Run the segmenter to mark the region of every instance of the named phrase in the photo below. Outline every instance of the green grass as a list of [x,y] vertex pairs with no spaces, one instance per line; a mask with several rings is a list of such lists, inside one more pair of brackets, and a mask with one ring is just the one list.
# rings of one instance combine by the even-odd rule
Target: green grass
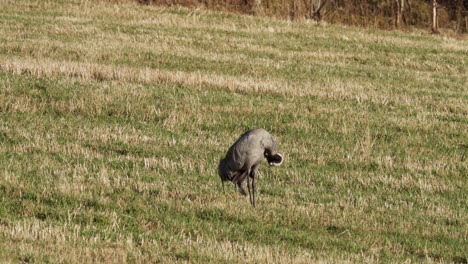
[[[416,33],[391,32],[307,23],[297,23],[208,11],[82,1],[0,1],[0,261],[15,262],[234,262],[468,262],[468,212],[468,41]],[[283,166],[271,169],[262,164],[259,171],[257,208],[252,210],[247,199],[228,187],[224,194],[216,171],[218,161],[242,132],[252,127],[263,127],[272,133],[286,159]]]

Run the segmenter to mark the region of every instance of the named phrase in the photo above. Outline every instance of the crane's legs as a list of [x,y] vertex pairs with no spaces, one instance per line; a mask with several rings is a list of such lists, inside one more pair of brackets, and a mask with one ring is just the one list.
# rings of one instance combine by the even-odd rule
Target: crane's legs
[[252,198],[252,202],[253,201],[252,205],[255,209],[256,201],[256,193],[255,178],[255,173],[253,173],[252,182],[253,200]]
[[237,183],[236,185],[239,192],[244,196],[246,196],[246,193],[243,186],[242,187],[242,183]]
[[238,190],[241,194],[245,196],[246,194],[246,193],[242,185],[246,175],[246,170],[238,172],[235,176],[234,176],[232,181],[234,185]]
[[250,171],[249,178],[252,178],[251,186],[252,190],[252,196],[251,201],[252,207],[256,208],[255,207],[256,203],[256,194],[255,178],[256,170],[254,169]]
[[[246,196],[246,193],[243,187],[243,182],[247,176],[247,184],[249,196],[249,200],[253,208],[254,207],[255,209],[256,202],[256,198],[255,191],[256,193],[255,178],[255,173],[256,175],[255,168],[248,171],[242,171],[238,173],[234,176],[232,181],[234,185],[242,195]],[[224,181],[223,183],[223,192],[224,190]]]
[[254,207],[254,203],[252,199],[253,199],[252,190],[252,184],[250,178],[250,176],[248,176],[247,179],[247,184],[249,195],[249,200],[252,206]]

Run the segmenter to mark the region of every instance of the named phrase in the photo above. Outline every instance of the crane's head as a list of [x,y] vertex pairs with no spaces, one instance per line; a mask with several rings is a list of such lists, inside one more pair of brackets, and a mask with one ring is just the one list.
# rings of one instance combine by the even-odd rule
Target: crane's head
[[282,155],[278,153],[277,153],[273,155],[265,155],[266,158],[270,166],[280,166],[283,162],[284,159]]

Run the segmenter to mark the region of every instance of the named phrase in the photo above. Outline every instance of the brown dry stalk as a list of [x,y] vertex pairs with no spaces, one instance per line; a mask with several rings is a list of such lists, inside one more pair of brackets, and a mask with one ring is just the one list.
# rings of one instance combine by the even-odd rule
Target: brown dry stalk
[[39,77],[61,77],[76,78],[85,80],[116,81],[142,83],[168,83],[192,86],[207,86],[221,88],[240,93],[265,93],[294,96],[307,96],[312,95],[326,98],[356,100],[359,104],[363,101],[371,101],[378,104],[387,104],[391,101],[397,104],[407,105],[409,102],[401,95],[387,95],[380,91],[372,91],[372,83],[337,79],[318,82],[311,82],[293,83],[285,80],[269,78],[264,79],[250,76],[233,76],[197,71],[193,72],[173,71],[150,68],[139,68],[119,65],[113,66],[94,63],[63,61],[57,61],[46,59],[18,58],[0,58],[0,71],[16,74],[28,74]]
[[29,74],[40,77],[68,77],[88,80],[111,81],[136,82],[141,83],[172,83],[186,85],[202,85],[226,88],[231,91],[246,92],[265,92],[282,94],[286,94],[292,89],[283,89],[287,84],[279,80],[272,81],[246,77],[230,76],[211,73],[195,72],[171,71],[157,69],[129,67],[123,66],[112,66],[90,63],[62,61],[26,59],[3,59],[0,65],[0,71],[8,72],[16,74]]

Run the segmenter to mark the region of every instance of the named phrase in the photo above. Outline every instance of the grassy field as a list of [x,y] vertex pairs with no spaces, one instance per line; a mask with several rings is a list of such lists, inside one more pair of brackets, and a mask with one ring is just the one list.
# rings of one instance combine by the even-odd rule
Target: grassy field
[[[386,262],[468,262],[468,41],[414,33],[391,32],[307,23],[298,23],[205,11],[89,1],[18,1],[0,0],[0,261],[33,263],[144,262],[194,262],[235,263]],[[229,185],[224,195],[216,169],[218,162],[242,131],[261,126],[273,134],[285,159],[283,166],[276,168],[260,167],[257,183],[258,192],[257,209],[252,209],[247,198],[241,196]]]

